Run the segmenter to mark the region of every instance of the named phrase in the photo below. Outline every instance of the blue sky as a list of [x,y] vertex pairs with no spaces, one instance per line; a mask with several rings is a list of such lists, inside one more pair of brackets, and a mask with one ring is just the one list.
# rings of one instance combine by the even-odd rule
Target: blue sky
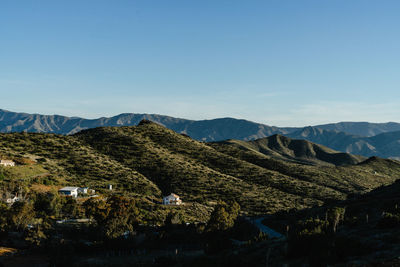
[[279,126],[301,126],[340,121],[371,121],[375,122],[400,121],[400,1],[380,0],[283,0],[245,1],[203,0],[199,1],[71,0],[1,0],[0,8],[0,108],[31,113],[56,114],[94,118],[128,112],[139,113],[155,113],[193,119],[207,119],[219,117],[236,117]]

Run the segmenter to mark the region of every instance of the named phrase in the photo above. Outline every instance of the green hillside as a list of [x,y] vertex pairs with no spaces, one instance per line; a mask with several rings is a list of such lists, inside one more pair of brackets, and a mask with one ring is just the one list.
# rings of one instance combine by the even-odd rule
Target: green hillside
[[[361,193],[393,182],[400,176],[400,164],[389,160],[369,161],[356,165],[351,164],[360,162],[362,158],[334,151],[308,142],[302,143],[278,136],[279,146],[271,149],[264,139],[250,142],[232,141],[217,143],[209,143],[199,142],[154,123],[143,121],[137,126],[127,127],[105,127],[86,130],[72,136],[66,136],[50,134],[14,133],[0,135],[0,153],[3,158],[18,159],[29,159],[35,163],[4,169],[8,172],[23,168],[27,169],[22,171],[28,173],[30,168],[36,169],[32,174],[10,173],[6,175],[12,179],[23,180],[28,187],[34,184],[44,184],[56,187],[68,185],[88,186],[100,192],[105,191],[106,184],[113,184],[117,192],[138,197],[147,197],[160,202],[162,195],[174,192],[181,196],[184,202],[196,202],[211,206],[219,200],[236,200],[241,206],[242,212],[253,214],[269,213],[295,208],[299,209],[322,204],[327,201],[345,199],[348,193]],[[332,162],[337,162],[348,166],[335,166]]]
[[351,165],[359,163],[367,159],[364,157],[336,151],[324,146],[320,145],[304,140],[293,139],[280,135],[274,135],[269,137],[250,141],[231,140],[214,143],[216,144],[234,146],[234,147],[255,152],[259,152],[265,155],[284,160],[293,162],[316,165],[335,165],[339,166],[344,165]]

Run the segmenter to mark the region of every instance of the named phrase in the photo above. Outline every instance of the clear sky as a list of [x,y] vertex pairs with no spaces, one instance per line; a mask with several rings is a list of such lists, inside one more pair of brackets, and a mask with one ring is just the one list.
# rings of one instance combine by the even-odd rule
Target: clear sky
[[373,122],[400,121],[400,0],[262,0],[197,0],[190,1],[160,0],[0,0],[0,108],[12,111],[86,117],[91,118],[129,112],[138,113],[155,113],[191,119],[207,119],[219,117],[236,117],[279,126],[301,126],[340,121],[369,121]]

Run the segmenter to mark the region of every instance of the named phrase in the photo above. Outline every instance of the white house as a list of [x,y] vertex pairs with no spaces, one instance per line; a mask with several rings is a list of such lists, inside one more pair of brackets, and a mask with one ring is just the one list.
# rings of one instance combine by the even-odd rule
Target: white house
[[11,160],[0,160],[0,165],[5,166],[11,166],[11,167],[15,166],[15,162]]
[[77,197],[78,195],[78,191],[79,187],[63,187],[65,188],[61,188],[58,192],[59,192],[59,194],[67,196]]
[[163,204],[166,205],[181,205],[182,203],[182,201],[179,196],[173,193],[172,193],[169,195],[164,197],[163,200]]

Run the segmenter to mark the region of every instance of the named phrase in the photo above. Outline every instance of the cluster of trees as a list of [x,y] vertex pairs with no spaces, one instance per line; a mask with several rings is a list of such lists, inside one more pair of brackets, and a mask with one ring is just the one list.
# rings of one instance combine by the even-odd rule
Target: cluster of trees
[[[15,238],[9,238],[11,232],[18,233],[19,240],[34,248],[41,248],[68,253],[61,248],[67,244],[73,244],[78,247],[85,243],[81,240],[95,241],[106,249],[121,247],[128,242],[133,248],[135,243],[130,238],[135,236],[138,231],[146,235],[146,244],[151,248],[156,242],[166,242],[166,240],[173,240],[179,244],[186,242],[200,246],[205,246],[207,253],[217,253],[223,250],[232,248],[231,240],[234,235],[245,236],[248,230],[245,221],[238,222],[240,207],[237,202],[220,202],[214,209],[207,223],[198,225],[186,225],[181,213],[174,212],[173,208],[164,220],[165,227],[161,227],[156,231],[164,234],[155,235],[153,228],[140,227],[142,223],[146,224],[143,207],[138,205],[134,199],[119,195],[112,195],[106,198],[90,198],[82,203],[74,198],[61,196],[56,192],[32,193],[23,200],[10,205],[0,202],[0,244],[6,245],[10,242],[14,242]],[[56,221],[73,218],[86,218],[90,220],[88,224],[64,224]],[[63,240],[69,240],[65,244]]]
[[22,233],[26,241],[34,245],[39,245],[50,237],[54,230],[55,219],[77,217],[83,216],[84,212],[74,199],[70,198],[61,197],[55,192],[50,193],[28,194],[26,198],[11,205],[11,206],[0,201],[0,233],[2,237],[6,236],[8,232],[17,232]]
[[292,228],[289,237],[288,256],[294,258],[306,258],[311,265],[326,264],[334,263],[339,261],[350,255],[359,255],[366,252],[368,249],[357,240],[351,238],[337,233],[340,225],[345,225],[345,213],[346,209],[343,207],[332,207],[326,210],[324,218],[310,218],[298,221]]
[[88,200],[83,204],[87,217],[94,219],[96,221],[99,232],[105,237],[109,239],[114,239],[125,235],[126,236],[132,234],[136,226],[140,223],[139,214],[139,210],[134,200],[132,199],[121,196],[114,195],[106,200],[102,199],[92,198]]
[[91,225],[98,234],[98,238],[107,239],[114,239],[122,236],[131,234],[140,221],[139,218],[139,211],[133,199],[121,196],[111,196],[107,200],[92,198],[82,204],[78,204],[74,198],[59,196],[57,192],[50,193],[30,194],[28,199],[16,202],[10,206],[0,201],[0,236],[6,236],[8,232],[18,232],[23,233],[25,240],[35,245],[39,245],[54,233],[57,219],[76,218],[91,218],[93,223]]

